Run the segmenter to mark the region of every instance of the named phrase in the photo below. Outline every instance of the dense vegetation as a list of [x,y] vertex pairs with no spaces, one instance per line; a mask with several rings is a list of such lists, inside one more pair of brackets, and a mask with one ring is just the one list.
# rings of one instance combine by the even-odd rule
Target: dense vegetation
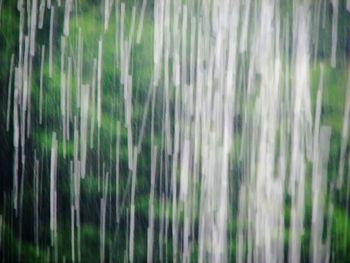
[[[30,135],[26,142],[25,152],[26,160],[19,173],[23,182],[22,203],[18,214],[13,208],[13,166],[14,160],[12,114],[10,110],[10,130],[6,131],[8,95],[8,86],[10,73],[11,55],[14,54],[14,65],[18,63],[19,35],[19,14],[16,1],[3,0],[0,16],[0,98],[0,154],[1,180],[0,213],[2,217],[0,262],[41,262],[54,260],[53,250],[50,244],[50,156],[52,132],[56,131],[58,138],[58,202],[58,260],[71,262],[71,213],[72,185],[70,160],[74,159],[74,116],[70,116],[70,139],[63,143],[60,98],[61,37],[63,30],[64,8],[57,8],[54,21],[53,74],[50,78],[48,55],[50,24],[49,8],[45,13],[43,28],[37,30],[36,47],[37,54],[32,61],[33,69],[31,77],[30,109],[31,125]],[[128,154],[127,129],[123,126],[124,111],[120,61],[116,59],[116,20],[114,10],[111,14],[108,30],[103,35],[104,19],[100,0],[77,1],[79,8],[71,14],[70,34],[66,39],[66,56],[72,58],[73,71],[71,80],[72,98],[76,97],[77,62],[77,49],[79,33],[81,29],[83,54],[82,83],[91,83],[93,78],[93,64],[98,55],[98,39],[103,39],[103,73],[102,84],[103,96],[100,140],[97,134],[97,127],[88,126],[88,140],[87,173],[80,185],[80,232],[81,262],[97,262],[100,257],[100,216],[102,192],[102,176],[108,173],[111,179],[107,189],[106,246],[106,261],[119,262],[127,259],[128,229],[131,172],[128,168]],[[311,75],[312,109],[315,110],[317,89],[320,76],[319,61],[325,64],[325,84],[321,120],[322,124],[331,126],[332,130],[328,176],[333,177],[338,175],[339,157],[345,98],[348,76],[348,63],[345,51],[349,35],[350,15],[345,10],[345,1],[340,1],[338,31],[337,68],[332,68],[330,64],[331,6],[327,5],[327,22],[325,28],[320,30],[318,51],[312,54],[314,60]],[[153,68],[153,38],[154,32],[153,1],[148,1],[147,5],[141,44],[133,44],[130,63],[133,74],[133,142],[139,141],[144,112],[149,124],[152,113],[145,111]],[[135,231],[135,262],[144,262],[147,258],[147,234],[150,191],[151,157],[151,125],[146,125],[146,131],[138,159],[135,208],[137,221]],[[332,262],[350,262],[350,218],[346,185],[335,195],[331,237]],[[154,259],[172,261],[172,248],[171,227],[168,226],[167,240],[157,240],[162,224],[171,224],[171,211],[162,210],[162,190],[166,183],[157,178],[156,186],[155,219],[155,232]],[[230,197],[232,201],[229,226],[229,262],[235,261],[236,245],[236,217],[238,189],[241,178],[242,167],[236,149],[232,149],[230,181]],[[302,242],[302,262],[309,262],[311,213],[311,165],[309,162],[305,198],[306,202],[305,231]],[[39,213],[39,247],[34,243],[34,157],[40,161]],[[43,123],[39,125],[40,55],[43,43],[46,49],[43,76]],[[160,131],[163,124],[163,90],[158,88],[155,106],[155,130]],[[140,7],[142,1],[125,1],[126,33],[130,29],[133,3]],[[116,146],[118,138],[118,125],[120,125],[120,179],[118,189],[116,185]],[[170,169],[170,157],[164,152],[159,154],[158,171],[165,174],[165,169]],[[290,213],[290,201],[286,195],[285,224],[288,230]],[[237,134],[234,141],[239,145],[241,139],[239,118],[237,118]],[[162,144],[164,140],[161,132],[156,133],[154,140]],[[94,115],[94,109],[90,108],[89,117],[97,121]],[[285,233],[285,247],[288,248],[288,232]],[[121,204],[117,211],[115,204],[117,197]],[[347,162],[344,176],[349,176]],[[292,6],[285,4],[284,8],[288,10]]]

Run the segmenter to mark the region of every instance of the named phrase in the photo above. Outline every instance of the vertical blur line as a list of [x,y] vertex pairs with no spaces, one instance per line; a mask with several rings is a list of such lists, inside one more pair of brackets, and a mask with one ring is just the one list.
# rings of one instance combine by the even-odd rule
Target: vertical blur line
[[144,22],[144,18],[146,6],[147,4],[147,0],[143,0],[142,5],[141,14],[139,23],[137,33],[136,43],[139,44],[141,43],[141,38]]
[[30,55],[33,56],[35,55],[35,40],[37,21],[37,0],[33,0],[32,4],[31,21],[30,30],[31,28],[30,37]]
[[42,124],[42,113],[43,95],[43,75],[44,67],[45,49],[45,45],[42,45],[41,50],[41,56],[40,73],[40,83],[39,106],[39,124]]
[[[349,51],[347,61],[347,66],[348,76],[346,92],[345,99],[344,111],[343,116],[343,120],[341,138],[341,144],[339,162],[338,170],[337,187],[338,190],[342,188],[343,184],[345,157],[347,150],[347,145],[349,134],[349,129],[350,107],[350,62],[349,64],[350,53]],[[350,37],[350,35],[347,44],[350,52]]]
[[54,7],[52,6],[51,8],[50,23],[49,43],[49,77],[52,78],[53,70],[53,36],[53,32],[54,14]]
[[[1,21],[1,17],[2,9],[3,0],[0,0],[0,21]],[[0,23],[0,28],[1,26],[1,22]]]
[[10,71],[8,83],[8,90],[7,107],[7,111],[6,126],[6,130],[9,131],[10,121],[10,115],[11,103],[12,85],[13,76],[14,60],[14,54],[12,54],[11,57]]
[[333,10],[332,19],[332,40],[331,59],[331,65],[334,69],[336,66],[336,55],[337,47],[338,21],[338,0],[332,0],[332,12]]
[[46,2],[45,0],[41,0],[39,8],[39,17],[38,28],[41,29],[43,28],[44,17],[45,11],[45,6]]

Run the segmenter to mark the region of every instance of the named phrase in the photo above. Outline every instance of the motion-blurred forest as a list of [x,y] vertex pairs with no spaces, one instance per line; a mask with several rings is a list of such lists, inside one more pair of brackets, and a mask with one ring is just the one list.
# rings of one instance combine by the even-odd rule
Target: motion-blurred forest
[[[55,8],[52,22],[49,9],[46,5],[41,28],[37,28],[35,38],[35,56],[30,56],[28,68],[28,99],[25,114],[25,145],[19,146],[18,159],[18,207],[14,210],[14,165],[15,161],[14,86],[16,81],[15,66],[19,63],[20,41],[20,26],[22,22],[25,33],[30,31],[30,22],[27,16],[21,18],[16,0],[0,0],[0,172],[0,262],[59,262],[96,262],[101,260],[101,232],[104,236],[104,262],[127,262],[129,257],[130,205],[133,172],[136,172],[135,207],[134,262],[143,262],[147,260],[147,239],[149,223],[152,164],[152,140],[159,145],[167,144],[162,131],[164,124],[164,90],[161,85],[157,90],[153,105],[149,103],[154,63],[154,4],[152,0],[148,0],[145,9],[141,41],[136,41],[137,35],[132,36],[129,69],[132,74],[132,137],[138,153],[136,171],[130,169],[128,146],[128,129],[124,126],[125,111],[122,79],[123,67],[119,59],[120,28],[121,2],[125,2],[125,38],[133,26],[137,29],[138,23],[133,24],[133,16],[138,20],[143,1],[133,0],[113,1],[107,30],[105,26],[104,4],[97,0],[72,0],[74,7],[70,15],[69,36],[64,37],[65,1],[50,1]],[[339,10],[337,34],[337,67],[331,67],[332,1],[326,1],[324,12],[326,24],[312,22],[311,34],[319,34],[317,43],[312,42],[310,49],[310,71],[311,109],[315,115],[317,89],[320,77],[320,63],[324,63],[324,91],[322,101],[321,124],[332,127],[328,167],[328,178],[338,176],[345,102],[350,62],[350,13],[346,11],[345,1],[339,1]],[[161,175],[171,170],[171,157],[164,151],[158,151],[154,199],[154,232],[153,261],[173,261],[172,215],[170,194],[168,187],[170,178]],[[333,193],[333,217],[324,219],[331,227],[331,262],[350,262],[350,205],[347,191],[349,182],[349,148],[347,145],[343,188]],[[229,262],[236,262],[236,251],[237,217],[239,184],[242,179],[243,164],[240,160],[237,148],[233,147],[230,161],[229,178],[228,245],[227,258]],[[311,161],[306,165],[304,233],[302,237],[301,262],[310,262],[310,257],[312,198],[311,183]],[[50,174],[52,163],[53,131],[57,136],[57,246],[53,249],[50,222]],[[77,184],[74,180],[76,151],[83,152],[81,143],[76,142],[75,136],[86,139],[86,166],[84,178]],[[99,44],[99,40],[103,41],[101,84],[102,90],[101,120],[96,114]],[[67,78],[66,87],[70,92],[70,111],[62,112],[62,66]],[[285,254],[288,250],[290,215],[290,198],[285,196]],[[86,135],[77,131],[83,123],[81,115],[74,113],[82,111],[84,103],[77,105],[77,101],[83,101],[85,97],[88,103]],[[239,114],[235,119],[235,144],[239,145],[242,134],[242,118]],[[281,12],[291,13],[292,1],[281,1]],[[76,199],[74,186],[79,188],[79,213],[72,211]],[[198,247],[194,241],[191,251],[191,261],[198,261]],[[33,1],[23,0],[24,13],[30,13]],[[49,48],[52,36],[52,68],[50,68]],[[64,138],[62,131],[64,124],[70,138]],[[198,225],[198,211],[194,211],[194,225]],[[105,227],[100,221],[105,206]],[[40,4],[47,1],[37,0],[39,25]],[[180,210],[178,217],[180,224],[184,220]],[[193,233],[193,240],[197,240],[199,233]],[[174,122],[169,128],[174,130]],[[72,227],[72,219],[77,225]],[[175,100],[169,100],[173,106]],[[138,11],[133,11],[134,4]],[[51,33],[50,24],[54,27]],[[72,251],[72,235],[74,247]]]

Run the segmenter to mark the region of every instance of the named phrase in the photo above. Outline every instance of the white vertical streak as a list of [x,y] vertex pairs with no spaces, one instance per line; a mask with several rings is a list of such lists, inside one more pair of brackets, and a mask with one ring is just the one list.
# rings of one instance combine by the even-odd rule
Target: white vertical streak
[[17,9],[20,11],[20,15],[19,28],[20,26],[19,35],[19,40],[18,44],[19,46],[18,63],[18,67],[20,68],[22,67],[23,53],[23,38],[24,34],[23,30],[24,24],[24,8],[20,7],[20,9]]
[[124,70],[125,72],[124,65],[124,59],[125,55],[124,44],[124,36],[125,12],[125,4],[123,1],[121,4],[120,27],[120,35],[119,40],[120,46],[119,44],[120,50],[119,52],[120,56],[120,75],[121,73],[120,82],[122,84],[124,84]]
[[139,44],[140,44],[141,40],[142,32],[144,23],[145,9],[146,11],[147,0],[143,0],[142,5],[141,14],[140,18],[137,32],[137,36],[136,43]]
[[81,98],[81,94],[82,68],[83,66],[82,61],[83,51],[82,32],[81,27],[79,27],[78,32],[78,38],[77,63],[77,81],[76,86],[77,84],[76,91],[76,102],[78,109],[80,106]]
[[129,244],[129,262],[134,262],[134,245],[135,217],[135,197],[136,185],[137,163],[138,155],[137,148],[135,145],[135,148],[133,152],[134,154],[133,162],[132,175],[131,196],[130,217],[130,225]]
[[34,217],[34,239],[36,247],[36,255],[39,256],[39,160],[37,160],[36,155],[36,150],[34,153],[34,168],[33,185],[34,205],[34,213],[33,211]]
[[57,184],[57,145],[56,132],[53,132],[52,136],[51,155],[50,176],[50,224],[51,240],[51,244],[55,249],[55,253],[56,255],[57,247],[57,188],[56,190]]
[[74,223],[74,207],[75,206],[71,205],[71,256],[72,262],[75,262],[75,233],[74,228],[75,230]]
[[131,124],[132,118],[132,78],[129,74],[126,78],[124,85],[124,97],[126,125],[128,134],[127,133],[128,151],[128,166],[131,171],[133,168],[133,154],[134,156],[133,149],[133,141],[132,122]]
[[72,262],[75,262],[75,233],[74,214],[74,202],[75,196],[74,171],[74,164],[72,160],[71,160],[69,164],[70,164],[70,188],[70,202],[71,222],[71,258]]
[[23,0],[17,0],[17,9],[19,12],[22,8],[23,4]]
[[348,67],[348,80],[346,93],[345,100],[344,113],[342,130],[341,137],[341,145],[339,161],[338,174],[337,185],[338,190],[342,187],[343,183],[345,159],[345,157],[347,145],[349,134],[349,128],[350,108],[350,67]]
[[66,0],[65,3],[64,20],[63,31],[65,36],[68,36],[69,34],[70,17],[70,14],[72,6],[72,0]]
[[149,263],[153,262],[153,252],[154,232],[154,206],[155,178],[156,174],[157,154],[157,146],[152,145],[151,162],[151,185],[150,189],[149,210],[149,220],[147,232],[147,262]]
[[110,4],[109,3],[110,0],[104,0],[104,31],[107,31],[108,27],[109,17],[110,12],[109,11]]
[[39,124],[42,124],[42,112],[43,94],[43,77],[44,67],[45,49],[45,45],[42,45],[41,52],[41,56],[40,73],[40,80],[39,103]]
[[62,126],[63,148],[63,153],[65,159],[66,156],[66,133],[67,129],[66,124],[67,124],[66,117],[66,103],[67,105],[66,99],[67,101],[66,76],[64,67],[65,57],[65,37],[61,35],[61,65],[60,70],[61,74],[60,75],[60,83],[61,91],[60,95],[61,101],[60,99],[61,105],[60,103],[61,108]]
[[120,30],[119,26],[120,22],[119,20],[120,16],[120,5],[118,0],[116,0],[115,7],[115,62],[116,68],[118,68],[120,61],[119,54],[120,42],[119,44],[120,36],[119,34]]
[[90,138],[90,146],[91,150],[93,148],[94,134],[95,125],[96,113],[96,77],[97,65],[97,61],[95,57],[93,60],[92,76],[91,93],[91,104],[90,109],[91,107],[91,111]]
[[10,125],[10,114],[11,104],[12,86],[13,75],[14,65],[14,54],[12,54],[11,57],[10,67],[10,71],[8,83],[8,90],[7,103],[6,126],[6,130],[9,131]]
[[319,85],[317,93],[316,106],[315,116],[313,146],[313,156],[312,160],[313,164],[312,173],[312,201],[311,240],[312,244],[311,249],[311,258],[313,262],[321,262],[323,257],[322,254],[322,241],[323,219],[323,206],[324,190],[322,186],[324,180],[324,176],[323,172],[321,168],[322,164],[322,160],[320,160],[322,156],[320,144],[324,143],[320,139],[320,124],[321,110],[323,87],[323,83],[324,67],[322,63],[320,69],[321,69]]
[[305,157],[305,152],[309,143],[308,136],[308,131],[310,123],[309,116],[310,112],[309,75],[309,44],[310,16],[308,12],[308,3],[300,3],[295,8],[296,10],[292,17],[295,17],[295,24],[293,30],[295,30],[294,35],[296,39],[295,48],[294,68],[295,80],[293,87],[292,104],[293,108],[292,133],[291,162],[292,164],[290,173],[289,190],[291,197],[291,217],[289,241],[289,262],[300,262],[301,258],[301,238],[304,232],[304,220],[305,206],[304,202],[305,190],[305,172],[306,168]]
[[21,109],[21,143],[22,157],[23,157],[25,142],[25,125],[26,115],[28,100],[28,88],[29,84],[28,71],[28,66],[29,46],[29,41],[28,36],[25,36],[25,48],[23,64],[22,79],[22,93],[20,93],[21,97],[20,103]]
[[[105,262],[105,242],[106,222],[106,212],[107,198],[107,194],[109,177],[109,173],[107,171],[107,173],[103,175],[103,182],[102,186],[103,192],[103,197],[101,198],[100,207],[100,255],[100,261],[101,263]],[[105,171],[102,172],[105,173]]]
[[68,57],[68,69],[66,83],[66,130],[67,140],[70,140],[70,121],[72,117],[71,110],[71,98],[72,94],[71,85],[72,65],[72,58],[70,57]]
[[103,42],[102,44],[102,39],[100,39],[98,45],[98,59],[97,78],[97,122],[99,130],[101,127],[101,113],[102,111],[101,107],[102,101],[102,88],[101,84],[102,72],[102,48]]
[[117,138],[116,141],[116,220],[118,224],[120,215],[119,216],[120,210],[119,205],[120,207],[119,200],[119,185],[120,167],[119,168],[120,160],[120,145],[121,127],[119,119],[117,122],[116,133]]
[[241,53],[246,51],[247,47],[247,41],[249,25],[249,19],[251,0],[246,0],[248,1],[244,1],[244,14],[243,21],[242,30],[241,34],[239,50]]
[[87,138],[88,120],[89,100],[89,85],[82,85],[81,104],[81,108],[80,129],[80,148],[81,166],[80,170],[81,178],[84,178],[86,173],[86,165],[87,145]]
[[333,12],[332,17],[332,40],[331,59],[331,65],[334,69],[336,66],[336,59],[337,43],[338,35],[337,37],[338,31],[338,0],[332,0],[332,8]]
[[27,101],[28,105],[27,114],[27,138],[31,137],[30,136],[31,122],[31,99],[32,81],[32,73],[33,61],[33,57],[29,57],[29,64],[28,81],[28,92]]
[[145,105],[143,112],[142,122],[140,130],[138,142],[137,146],[139,153],[141,150],[141,148],[144,135],[146,124],[149,109],[149,105],[151,98],[151,97],[153,93],[153,84],[151,80],[151,85],[148,90],[148,93]]
[[190,144],[188,139],[185,139],[183,144],[182,151],[181,167],[180,180],[180,200],[184,202],[188,201],[186,200],[188,191],[189,177],[189,172]]
[[33,0],[32,5],[31,22],[30,42],[30,55],[33,56],[35,55],[35,37],[36,33],[37,19],[37,0]]
[[74,163],[73,161],[74,169],[74,207],[76,214],[76,219],[75,217],[76,222],[77,232],[77,259],[79,263],[81,259],[80,233],[80,163],[78,158],[79,150],[79,131],[77,122],[77,118],[75,115],[74,120],[74,150],[73,148],[74,154]]
[[18,170],[19,138],[19,114],[18,110],[19,96],[19,91],[21,83],[21,72],[20,68],[15,67],[15,83],[13,101],[13,144],[14,148],[13,175],[13,193],[14,209],[17,216],[18,198]]
[[45,11],[45,5],[46,1],[45,0],[41,0],[39,8],[39,17],[38,28],[41,29],[43,28],[44,17]]
[[[136,5],[133,5],[132,12],[131,22],[129,34],[129,41],[128,39],[129,48],[128,53],[130,53],[131,46],[133,41],[134,32],[136,12]],[[125,62],[128,63],[128,62],[129,61]]]
[[51,79],[53,72],[53,32],[54,14],[54,8],[52,5],[51,9],[50,22],[50,26],[49,43],[49,76]]

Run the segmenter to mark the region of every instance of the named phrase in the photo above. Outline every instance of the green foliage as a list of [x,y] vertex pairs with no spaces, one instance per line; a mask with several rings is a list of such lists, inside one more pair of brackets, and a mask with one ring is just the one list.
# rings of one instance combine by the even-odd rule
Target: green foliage
[[[71,138],[65,142],[64,149],[61,128],[60,95],[60,60],[63,10],[61,8],[56,15],[56,21],[54,51],[54,73],[52,78],[49,77],[48,47],[49,21],[49,10],[45,13],[44,29],[38,30],[36,52],[40,52],[41,46],[45,44],[43,124],[39,125],[39,88],[40,70],[33,70],[31,95],[33,128],[27,151],[31,154],[35,149],[43,165],[41,169],[42,179],[40,192],[42,196],[40,203],[40,243],[38,249],[33,245],[33,187],[32,178],[33,164],[29,159],[26,172],[23,213],[25,220],[22,239],[19,239],[19,227],[10,223],[14,215],[10,211],[4,217],[3,236],[5,236],[3,247],[8,248],[6,259],[18,260],[17,247],[21,246],[21,258],[27,262],[42,262],[53,257],[50,246],[49,219],[49,189],[50,155],[52,132],[58,131],[59,188],[58,199],[59,210],[58,239],[59,257],[71,261],[71,248],[70,209],[69,204],[72,197],[71,172],[67,161],[74,157],[73,123],[70,128]],[[80,29],[83,37],[83,59],[82,82],[91,84],[93,60],[98,56],[98,39],[103,39],[103,77],[102,81],[103,95],[100,158],[110,174],[111,182],[107,189],[109,206],[113,208],[117,194],[121,203],[121,216],[117,218],[115,208],[108,209],[106,227],[113,230],[106,233],[106,257],[121,262],[127,253],[128,231],[127,218],[130,214],[129,190],[131,173],[128,168],[127,132],[122,117],[124,111],[120,61],[116,57],[116,43],[121,40],[114,34],[118,31],[115,21],[115,11],[111,15],[108,29],[103,35],[103,13],[97,0],[79,1],[80,5],[78,12],[72,15],[70,34],[66,41],[66,53],[72,58],[75,69],[77,57],[76,50]],[[337,176],[347,76],[346,62],[342,58],[341,51],[344,46],[344,39],[339,38],[339,67],[332,69],[329,62],[329,51],[326,45],[320,42],[320,53],[311,71],[312,111],[315,115],[316,97],[320,75],[319,62],[323,63],[325,68],[321,123],[332,127],[330,158],[328,169],[329,179]],[[100,225],[101,176],[97,171],[97,126],[91,143],[88,135],[88,157],[86,177],[81,180],[81,211],[82,223],[80,229],[81,251],[81,262],[95,262],[99,260]],[[137,142],[141,125],[147,93],[153,69],[153,45],[154,23],[152,19],[153,3],[149,3],[146,14],[141,44],[134,44],[131,56],[130,71],[133,75],[133,140]],[[136,261],[144,262],[147,257],[147,234],[150,184],[150,153],[151,143],[149,138],[144,139],[138,165],[135,209],[136,213],[135,253]],[[0,59],[3,68],[0,72],[2,116],[5,120],[8,76],[11,54],[16,54],[18,47],[19,16],[16,10],[16,0],[3,5],[0,22]],[[346,192],[344,187],[336,197],[332,227],[332,249],[337,262],[350,262],[350,241],[349,204],[344,203]],[[238,200],[238,186],[241,181],[242,165],[239,161],[242,135],[238,124],[232,151],[230,183],[234,186],[230,190],[231,200]],[[237,209],[232,203],[229,226],[229,260],[234,262],[236,250]],[[115,180],[116,132],[117,119],[121,122],[120,179],[118,193]],[[155,204],[155,226],[159,225],[161,220],[166,220],[171,226],[172,218],[169,203],[166,211],[162,211],[161,198],[157,197]],[[311,222],[306,220],[303,238],[302,260],[308,262]],[[311,217],[311,171],[309,162],[308,167],[306,187],[306,219]],[[290,201],[286,195],[285,210],[285,248],[289,247]],[[129,32],[133,0],[126,1],[125,37]],[[164,257],[171,261],[172,257],[171,244],[171,230],[168,230],[168,240],[164,240],[162,245],[167,246]],[[349,15],[341,13],[339,35],[343,36],[346,29],[344,23]],[[71,80],[72,98],[76,98],[77,86],[75,72]],[[11,197],[11,182],[4,181],[2,189]],[[291,10],[291,1],[282,1],[282,10]],[[10,200],[2,197],[3,211],[11,205]],[[328,27],[320,38],[328,42]],[[195,243],[193,251],[193,259],[195,262],[198,248]],[[156,114],[156,125],[160,125],[162,115]],[[34,59],[35,69],[40,68],[40,59]],[[5,173],[8,178],[12,177],[12,167]],[[155,244],[155,259],[159,254],[158,248]],[[96,118],[90,108],[89,118]],[[154,139],[160,144],[162,139],[158,136]],[[183,215],[179,215],[178,221],[183,223]],[[71,116],[71,124],[75,118],[80,116]],[[5,147],[9,148],[13,146],[7,143]],[[196,216],[195,225],[199,224]]]

